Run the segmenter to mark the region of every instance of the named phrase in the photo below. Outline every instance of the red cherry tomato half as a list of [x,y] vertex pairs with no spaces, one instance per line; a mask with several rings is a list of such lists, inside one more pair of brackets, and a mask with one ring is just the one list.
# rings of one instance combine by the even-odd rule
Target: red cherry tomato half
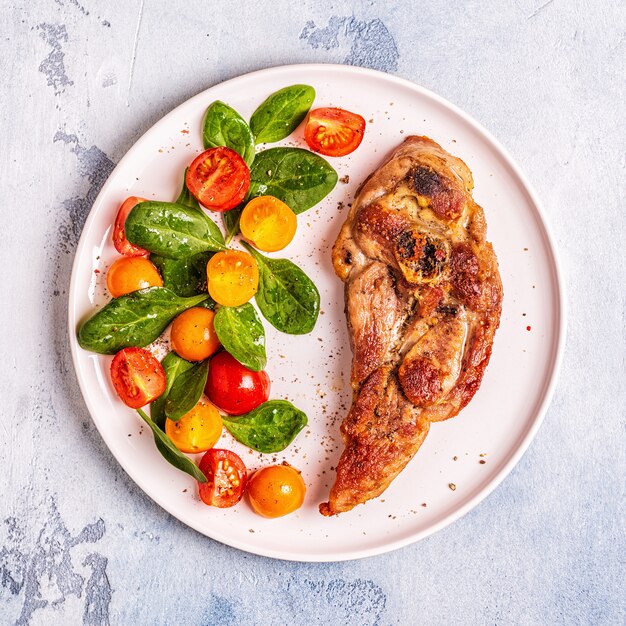
[[136,256],[144,256],[149,254],[148,251],[129,242],[125,235],[125,222],[130,212],[138,203],[146,201],[142,198],[131,196],[123,202],[118,211],[115,221],[113,235],[113,242],[116,249],[122,255],[131,257]]
[[199,468],[207,478],[206,483],[198,483],[200,497],[205,504],[222,508],[231,507],[241,500],[247,483],[247,470],[241,458],[232,451],[214,448],[207,451],[200,461]]
[[211,402],[226,413],[233,415],[241,415],[252,410],[267,400],[269,396],[271,383],[269,377],[265,371],[255,372],[246,368],[227,352],[223,351],[212,358],[209,364],[209,371],[205,391]]
[[129,347],[123,349],[116,354],[111,364],[111,376],[113,385],[121,400],[131,408],[137,409],[153,401],[164,392],[166,385],[166,376],[163,368],[157,359],[146,349],[135,347]]
[[205,207],[212,210],[222,212],[232,209],[243,200],[250,186],[250,170],[239,154],[227,147],[216,147],[205,151],[196,157],[189,167],[186,177],[186,185],[195,198]]
[[339,157],[349,154],[359,146],[363,138],[366,122],[362,116],[339,108],[320,108],[311,111],[305,127],[305,139],[311,150],[327,156]]

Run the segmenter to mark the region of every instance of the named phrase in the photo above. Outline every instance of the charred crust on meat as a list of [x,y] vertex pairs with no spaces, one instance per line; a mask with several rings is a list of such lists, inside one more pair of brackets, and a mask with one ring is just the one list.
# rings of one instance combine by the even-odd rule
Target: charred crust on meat
[[353,260],[352,253],[348,250],[346,250],[344,255],[344,259],[343,260],[346,265],[351,265]]
[[413,190],[414,189],[418,194],[430,197],[442,189],[442,182],[440,176],[435,171],[428,167],[424,166],[418,166],[412,174],[411,177]]
[[441,175],[428,166],[420,165],[408,174],[409,186],[420,196],[426,198],[431,209],[443,220],[450,221],[457,219],[461,215],[465,201],[463,192],[455,182]]
[[467,305],[471,308],[476,308],[480,306],[482,294],[482,282],[479,276],[479,260],[469,243],[459,243],[452,250],[450,258],[450,269],[451,271],[450,280],[453,287],[453,294],[463,303]]
[[435,403],[441,397],[443,377],[441,371],[428,360],[424,358],[418,358],[408,361],[404,361],[399,369],[399,379],[403,390],[407,398],[415,405],[419,407],[426,407]]
[[442,272],[447,260],[448,254],[445,242],[414,229],[402,231],[397,240],[395,248],[395,257],[405,278],[409,283],[430,282],[438,278]]
[[456,317],[459,311],[459,307],[457,305],[447,304],[441,304],[435,309],[438,314],[443,316],[452,317]]

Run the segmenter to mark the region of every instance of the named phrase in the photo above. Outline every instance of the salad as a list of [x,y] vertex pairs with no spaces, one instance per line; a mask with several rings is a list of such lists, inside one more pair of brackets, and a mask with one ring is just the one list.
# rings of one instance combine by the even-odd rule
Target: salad
[[[320,293],[305,272],[290,260],[265,256],[284,249],[297,233],[297,215],[316,205],[335,188],[338,174],[322,156],[344,156],[357,148],[363,137],[365,122],[361,116],[335,107],[310,110],[316,94],[313,87],[293,84],[270,95],[255,111],[247,123],[233,108],[218,100],[207,108],[201,133],[205,150],[195,157],[184,172],[181,192],[175,202],[153,201],[133,196],[126,199],[119,208],[114,222],[113,243],[120,256],[110,267],[105,280],[112,300],[78,327],[77,336],[82,349],[113,356],[110,371],[113,386],[122,401],[136,411],[152,431],[156,447],[167,462],[196,479],[201,500],[209,506],[232,507],[247,493],[252,510],[266,517],[278,517],[293,512],[303,504],[306,488],[300,472],[288,464],[265,466],[250,477],[242,460],[234,451],[215,448],[224,428],[239,442],[261,453],[278,453],[290,445],[307,423],[307,415],[285,399],[270,399],[271,381],[265,369],[267,361],[263,318],[281,332],[296,335],[312,332],[320,311]],[[281,141],[295,131],[306,118],[304,137],[311,150],[292,147],[273,147],[256,150],[259,145]],[[160,362],[148,348],[169,328],[170,350]],[[222,215],[224,233],[210,216]],[[203,454],[198,466],[189,455]],[[243,249],[231,247],[235,236]]]

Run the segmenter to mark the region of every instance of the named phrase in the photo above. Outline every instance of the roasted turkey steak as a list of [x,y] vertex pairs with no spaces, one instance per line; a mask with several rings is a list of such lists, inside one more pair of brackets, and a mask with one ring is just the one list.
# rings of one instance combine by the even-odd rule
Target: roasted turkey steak
[[337,477],[327,502],[319,506],[323,515],[339,514],[380,495],[414,456],[427,435],[430,423],[453,417],[474,397],[488,363],[501,312],[502,288],[495,252],[486,238],[486,223],[482,208],[472,199],[473,179],[467,165],[427,137],[408,137],[362,185],[331,253],[336,274],[345,282],[346,313],[353,353],[351,376],[353,404],[341,427],[345,448],[337,466]]

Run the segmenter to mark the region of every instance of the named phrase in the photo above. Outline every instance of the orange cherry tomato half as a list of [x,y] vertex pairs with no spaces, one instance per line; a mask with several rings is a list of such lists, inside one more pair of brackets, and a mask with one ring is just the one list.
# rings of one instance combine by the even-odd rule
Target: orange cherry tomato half
[[115,261],[108,270],[107,277],[107,286],[110,293],[115,298],[137,290],[153,286],[163,286],[163,281],[157,269],[147,258],[141,257],[124,257]]
[[156,399],[164,392],[166,385],[166,376],[163,368],[157,359],[146,349],[135,347],[127,347],[118,352],[113,359],[110,370],[113,385],[121,400],[128,406],[134,409],[138,409]]
[[268,252],[274,252],[285,248],[292,240],[295,235],[297,226],[297,217],[287,204],[272,196],[259,196],[250,201],[243,210],[240,219],[240,228],[244,237],[258,249]]
[[213,255],[207,264],[207,278],[209,294],[218,304],[231,307],[239,306],[249,301],[258,290],[259,272],[255,259],[248,253],[236,250],[226,250]]
[[222,419],[216,407],[210,403],[200,401],[193,409],[175,421],[166,418],[165,431],[178,449],[186,453],[201,453],[213,448],[221,436],[223,425]]
[[194,307],[178,315],[172,324],[170,337],[172,348],[179,356],[189,361],[201,361],[206,359],[218,350],[221,345],[214,328],[214,311],[201,307]]
[[310,112],[305,128],[305,139],[309,147],[314,151],[324,155],[337,157],[349,154],[359,146],[363,138],[366,122],[362,116],[342,109],[329,107],[316,109]]
[[269,398],[271,383],[269,376],[265,371],[253,371],[245,367],[226,351],[222,351],[212,358],[209,364],[209,370],[205,388],[205,392],[211,402],[224,412],[233,415],[241,415],[253,410]]
[[303,504],[306,491],[306,486],[299,471],[289,465],[277,465],[259,469],[251,478],[248,485],[248,494],[252,508],[259,514],[265,517],[274,518],[286,515],[298,509]]
[[143,198],[131,196],[123,202],[119,209],[115,220],[113,234],[112,238],[114,246],[119,253],[125,256],[131,257],[136,256],[145,256],[149,254],[148,251],[129,242],[125,235],[125,222],[130,212],[138,203],[147,201]]
[[222,212],[232,209],[243,200],[250,186],[250,171],[242,157],[233,150],[226,147],[217,147],[206,150],[196,157],[189,167],[186,176],[186,183],[189,190],[196,199],[205,207],[212,210]]
[[231,507],[241,500],[247,483],[247,470],[241,458],[232,451],[220,449],[211,449],[202,457],[199,467],[208,480],[204,483],[198,483],[200,497],[205,504],[222,508]]

